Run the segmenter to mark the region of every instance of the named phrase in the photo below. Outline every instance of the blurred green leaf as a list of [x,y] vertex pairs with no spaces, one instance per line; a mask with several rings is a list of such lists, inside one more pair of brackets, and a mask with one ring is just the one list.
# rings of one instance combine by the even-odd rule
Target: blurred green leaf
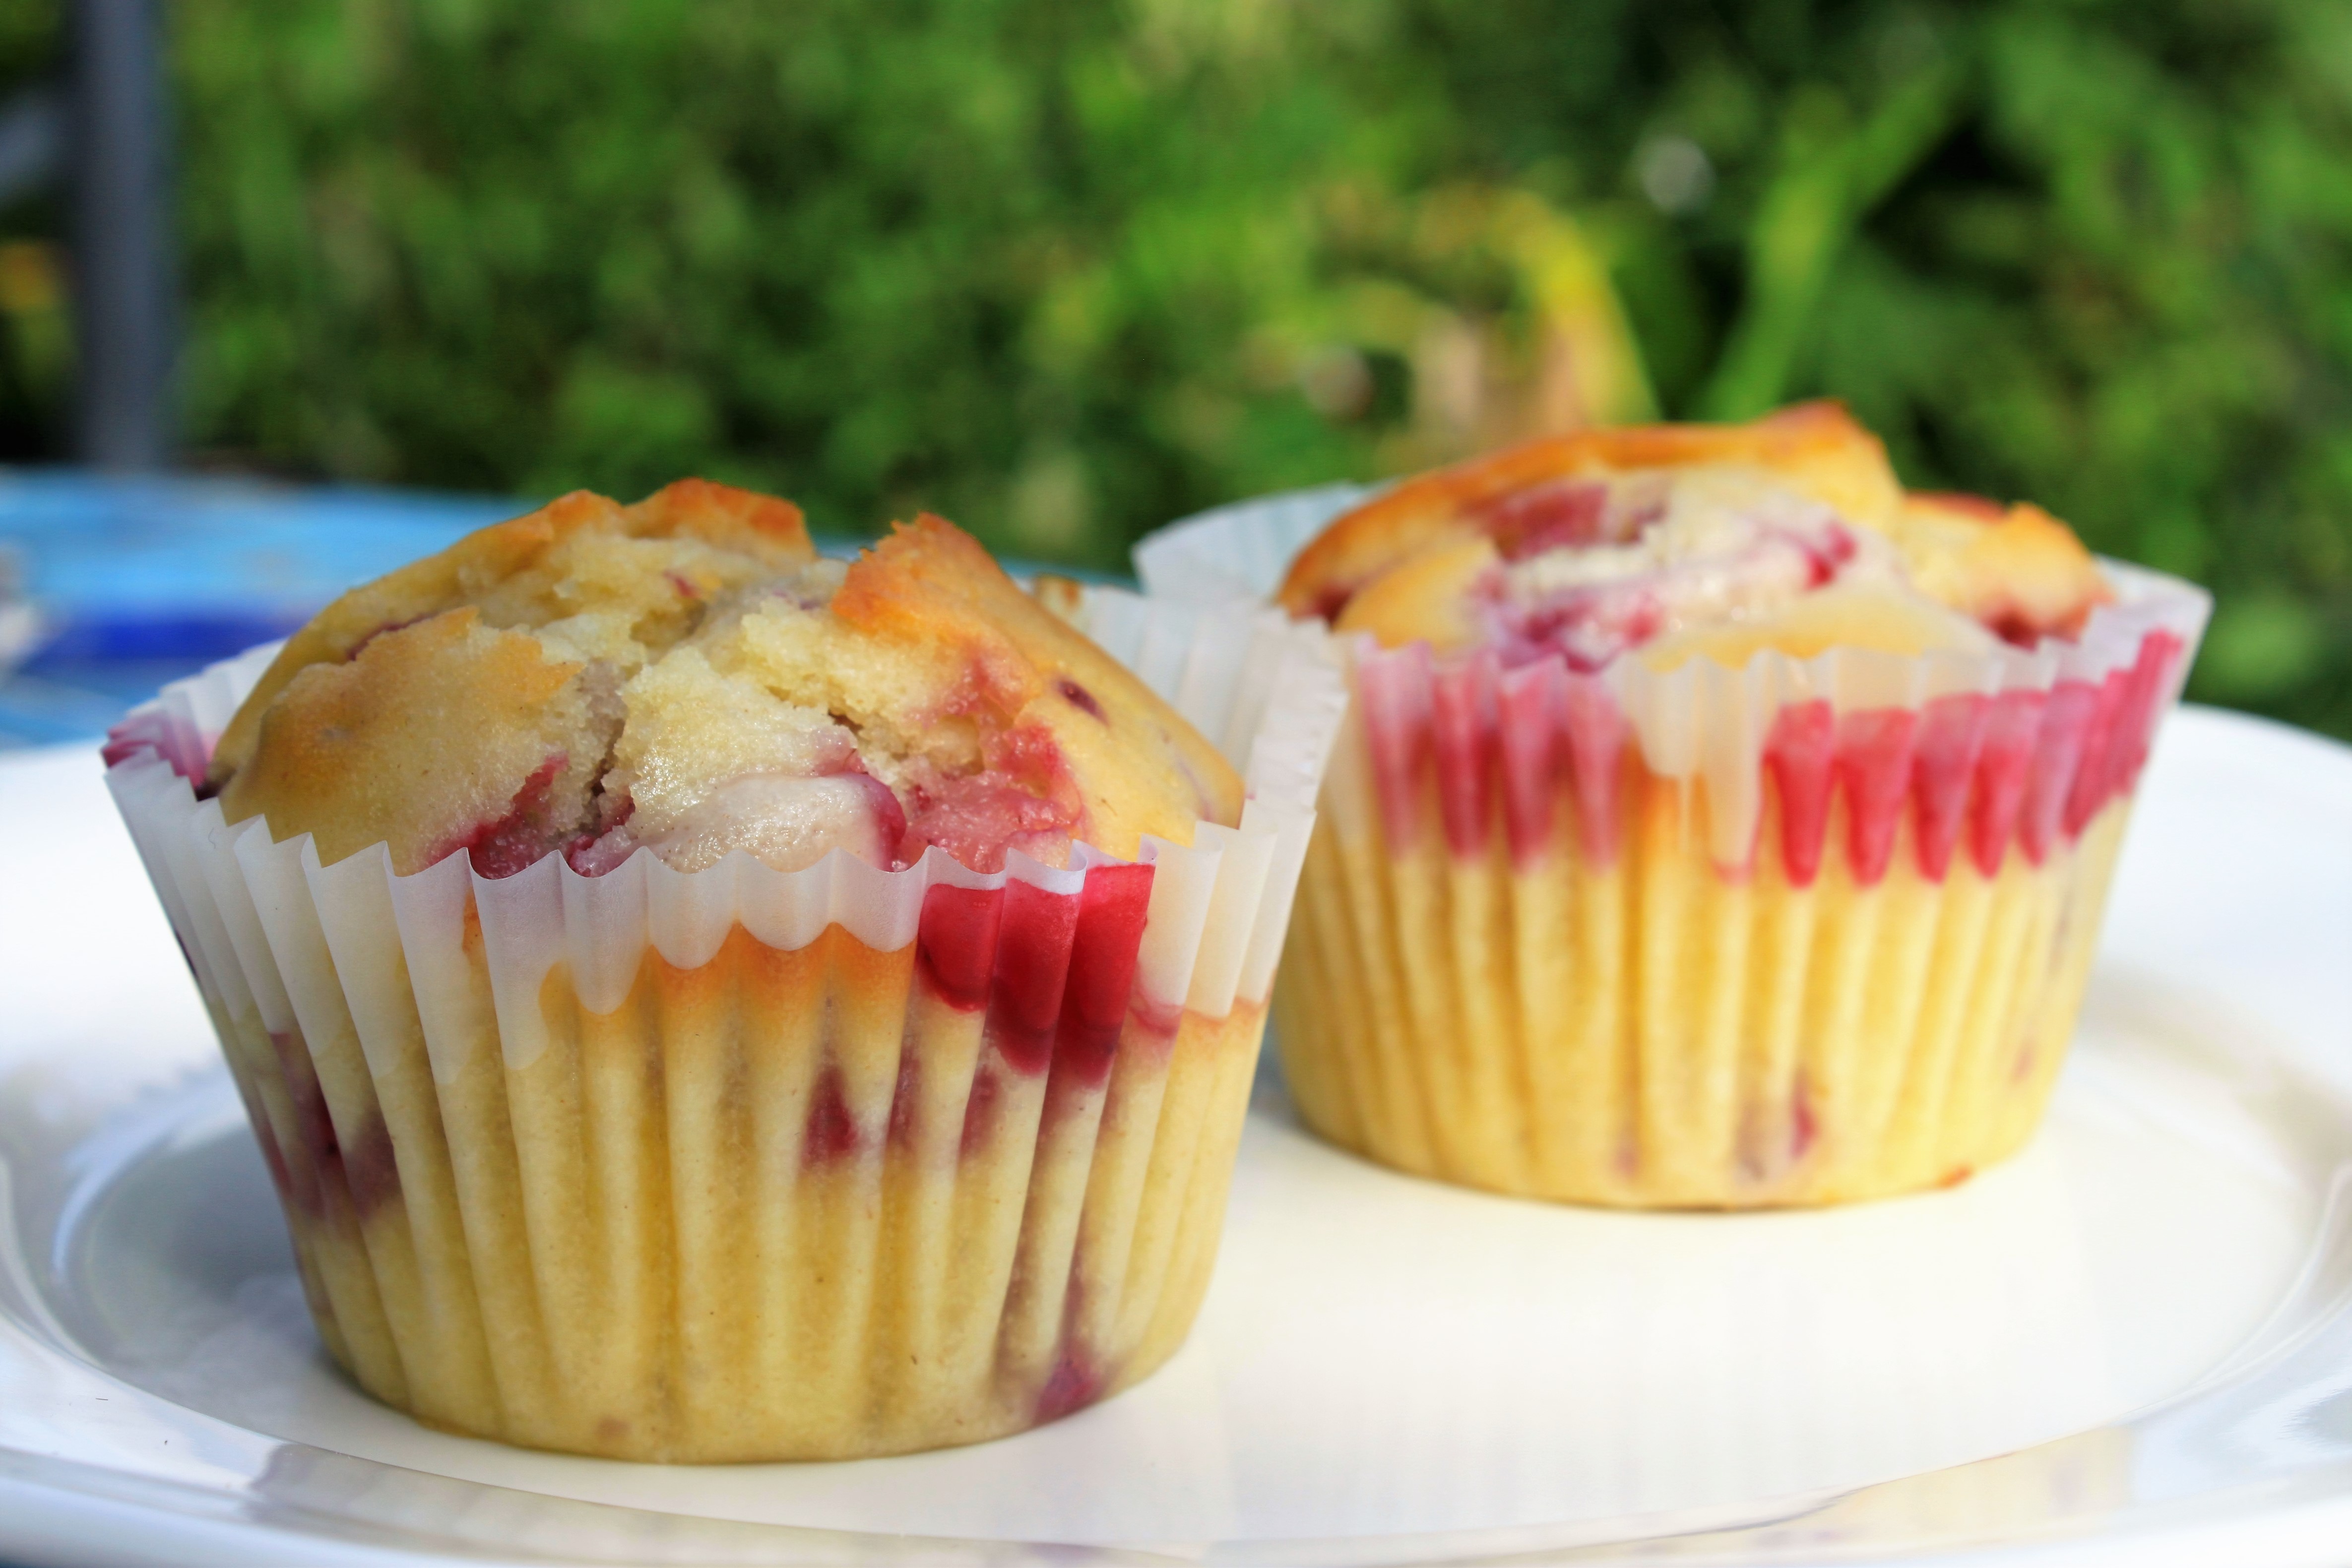
[[2315,609],[2298,600],[2271,591],[2220,599],[2196,671],[2195,695],[2211,700],[2240,703],[2271,698],[2309,679],[2319,667],[2326,648],[2326,630]]
[[1713,374],[1697,401],[1700,416],[1718,420],[1753,419],[1785,401],[1798,357],[1824,305],[1823,291],[1842,252],[1868,212],[1952,130],[1958,77],[1950,68],[1935,68],[1896,86],[1861,126],[1847,130],[1842,105],[1826,91],[1797,99],[1796,109],[1817,105],[1811,114],[1792,113],[1783,165],[1767,186],[1748,227],[1744,299]]

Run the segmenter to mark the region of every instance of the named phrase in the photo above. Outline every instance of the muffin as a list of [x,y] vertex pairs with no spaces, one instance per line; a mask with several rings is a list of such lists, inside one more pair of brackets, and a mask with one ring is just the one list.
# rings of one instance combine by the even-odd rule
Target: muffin
[[[1166,700],[1016,588],[969,537],[926,516],[849,563],[819,558],[786,502],[689,480],[631,507],[576,493],[345,595],[288,642],[174,688],[117,730],[108,775],[199,982],[285,1207],[310,1308],[330,1354],[369,1392],[436,1427],[534,1447],[637,1459],[744,1460],[876,1455],[996,1437],[1080,1408],[1150,1374],[1182,1340],[1208,1281],[1313,784],[1289,755],[1241,773]],[[1261,704],[1269,727],[1336,727],[1337,672],[1328,695]]]
[[[1285,1078],[1307,1124],[1337,1143],[1406,1170],[1504,1192],[1608,1205],[1738,1207],[1839,1202],[1957,1182],[2018,1148],[2041,1118],[2074,1024],[2133,790],[2157,721],[2179,687],[2208,601],[2186,584],[2094,559],[2066,527],[2035,507],[1903,492],[1878,442],[1833,404],[1801,405],[1747,425],[1598,430],[1547,440],[1405,482],[1342,513],[1297,551],[1274,595],[1291,615],[1326,619],[1349,651],[1356,709],[1327,780],[1276,1011]],[[1171,532],[1148,557],[1171,565],[1244,558],[1244,512]]]

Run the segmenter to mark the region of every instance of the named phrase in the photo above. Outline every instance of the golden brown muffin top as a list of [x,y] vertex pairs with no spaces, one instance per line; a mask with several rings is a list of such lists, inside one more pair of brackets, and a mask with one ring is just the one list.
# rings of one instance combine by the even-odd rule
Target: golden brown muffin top
[[1559,652],[1577,668],[1596,669],[1628,650],[1667,666],[1699,653],[1735,664],[1762,646],[1806,656],[1830,645],[1864,645],[1906,653],[2072,633],[2109,591],[2077,538],[2046,512],[1954,497],[1906,497],[1878,441],[1834,403],[1815,402],[1742,425],[1667,425],[1586,431],[1540,441],[1409,480],[1334,521],[1295,561],[1277,596],[1291,613],[1326,615],[1342,632],[1369,632],[1386,646],[1424,640],[1438,651],[1488,644],[1515,661]]
[[2093,609],[2114,597],[2095,560],[2068,526],[2033,504],[2020,502],[2005,507],[1990,498],[1957,493],[1910,493],[1895,528],[1915,584],[1930,596],[1980,622],[2011,642],[2028,644],[2044,635],[2072,636],[2079,632]]
[[484,875],[507,875],[556,849],[593,874],[647,846],[677,869],[698,870],[739,848],[781,870],[799,869],[837,846],[883,865],[908,864],[934,843],[977,870],[996,870],[1012,848],[1060,865],[1078,841],[1131,858],[1146,832],[1187,841],[1195,821],[1237,821],[1242,789],[1225,760],[1124,668],[1029,600],[968,535],[927,515],[848,563],[818,559],[789,503],[689,479],[630,507],[579,492],[344,595],[291,640],[221,737],[210,777],[230,821],[262,814],[279,838],[310,831],[327,862],[382,841],[403,874],[465,848]]

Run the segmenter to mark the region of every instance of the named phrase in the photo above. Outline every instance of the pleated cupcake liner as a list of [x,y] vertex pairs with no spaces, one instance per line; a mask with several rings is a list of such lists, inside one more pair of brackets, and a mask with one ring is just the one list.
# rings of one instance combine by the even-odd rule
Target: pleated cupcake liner
[[[1629,655],[1586,674],[1556,656],[1506,669],[1487,650],[1434,658],[1425,645],[1381,651],[1368,638],[1331,639],[1355,698],[1325,780],[1277,1010],[1284,1071],[1305,1120],[1332,1140],[1406,1170],[1507,1192],[1625,1206],[1749,1206],[1842,1201],[1957,1180],[2014,1150],[2037,1124],[2074,1020],[2129,802],[2161,716],[2176,700],[2210,606],[2202,591],[2162,575],[2107,561],[2116,594],[2072,641],[1913,656],[1838,648],[1802,661],[1768,649],[1736,669],[1699,658],[1663,673]],[[1248,614],[1263,600],[1217,599],[1235,582],[1268,595],[1294,551],[1349,503],[1333,496],[1228,508],[1162,532],[1138,550],[1148,584],[1211,614]]]
[[[1053,1419],[1144,1376],[1181,1343],[1209,1279],[1270,988],[1345,685],[1321,649],[1284,637],[1288,656],[1240,667],[1213,648],[1160,654],[1182,710],[1233,743],[1251,789],[1239,828],[1199,823],[1190,845],[1148,838],[1132,862],[1079,845],[1064,869],[1013,854],[1002,873],[977,874],[939,851],[893,873],[837,852],[800,873],[780,873],[740,853],[700,873],[676,873],[647,852],[595,878],[551,855],[513,877],[481,878],[462,853],[401,877],[381,844],[327,866],[307,834],[277,842],[260,820],[230,825],[190,784],[271,651],[261,649],[169,688],[110,741],[108,780],[198,981],[284,1205],[310,1305],[329,1351],[369,1392],[436,1427],[531,1446],[639,1459],[730,1460],[857,1457],[980,1440]],[[1159,623],[1128,596],[1088,590],[1106,618]]]

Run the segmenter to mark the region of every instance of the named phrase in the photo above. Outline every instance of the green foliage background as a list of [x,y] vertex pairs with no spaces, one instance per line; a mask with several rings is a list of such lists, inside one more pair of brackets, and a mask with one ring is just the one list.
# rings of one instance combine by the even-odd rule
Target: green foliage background
[[[2197,691],[2352,737],[2352,5],[2335,0],[2011,0],[1961,6],[1874,0],[174,0],[189,441],[207,459],[280,471],[530,494],[584,485],[631,495],[688,470],[779,488],[841,532],[929,505],[1023,554],[1114,564],[1139,533],[1204,504],[1444,455],[1408,321],[1470,321],[1507,345],[1526,334],[1525,279],[1445,228],[1461,192],[1530,195],[1588,235],[1624,304],[1656,403],[1668,415],[1743,415],[1801,394],[1841,395],[1886,436],[1910,482],[2042,500],[2106,551],[2202,578],[2221,597]],[[5,0],[0,57],[37,55],[54,7]],[[37,373],[19,369],[16,418],[47,426]]]

